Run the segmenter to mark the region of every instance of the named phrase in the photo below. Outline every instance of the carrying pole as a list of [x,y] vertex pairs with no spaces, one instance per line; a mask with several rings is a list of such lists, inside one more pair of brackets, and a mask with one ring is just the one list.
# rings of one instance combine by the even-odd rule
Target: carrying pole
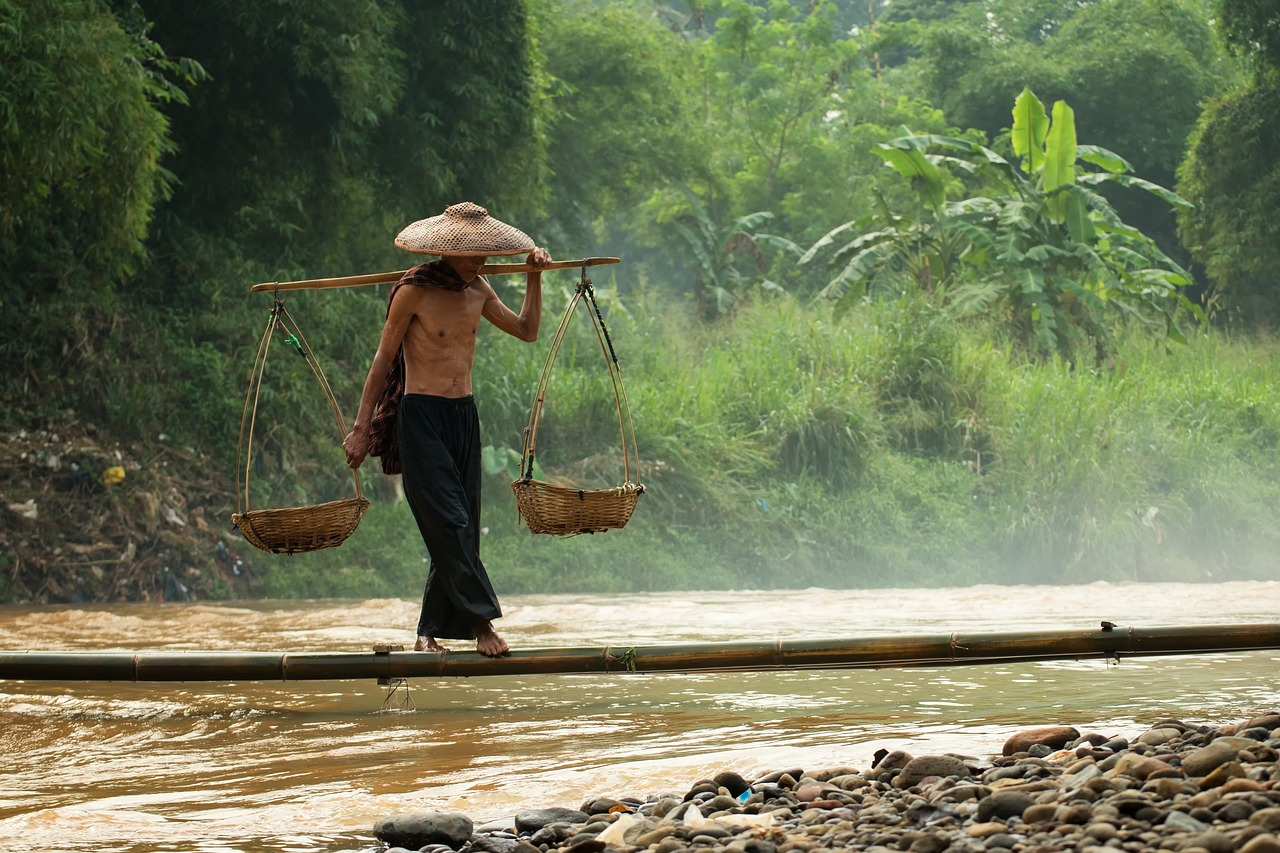
[[[263,282],[250,287],[252,293],[280,290],[320,289],[361,286],[394,283],[408,270],[399,270],[352,276],[283,282]],[[574,260],[550,261],[542,270],[577,269],[586,266],[594,266],[620,263],[620,257],[592,257]],[[506,275],[532,272],[539,269],[527,263],[508,264],[484,264],[478,272],[482,275]]]
[[0,680],[177,682],[182,681],[273,681],[424,678],[581,673],[634,673],[777,670],[850,669],[994,664],[1065,659],[1119,659],[1135,656],[1183,655],[1280,649],[1280,624],[1250,624],[1035,632],[935,635],[814,640],[747,641],[669,645],[545,648],[514,651],[507,657],[487,658],[472,650],[443,653],[387,651],[385,645],[370,653],[221,651],[79,652],[0,651]]

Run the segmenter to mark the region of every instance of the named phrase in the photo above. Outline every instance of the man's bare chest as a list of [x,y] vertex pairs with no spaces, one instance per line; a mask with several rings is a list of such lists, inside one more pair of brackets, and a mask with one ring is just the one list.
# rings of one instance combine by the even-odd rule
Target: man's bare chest
[[410,342],[429,349],[464,347],[473,347],[482,315],[484,303],[483,295],[470,288],[457,292],[432,289],[424,292],[419,300],[407,332]]

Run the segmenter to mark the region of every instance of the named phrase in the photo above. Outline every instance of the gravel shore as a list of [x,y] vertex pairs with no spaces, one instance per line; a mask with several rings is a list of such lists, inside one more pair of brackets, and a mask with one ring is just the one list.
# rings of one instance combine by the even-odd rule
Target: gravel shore
[[812,853],[829,850],[930,853],[1010,850],[1031,853],[1171,850],[1186,853],[1280,853],[1280,711],[1272,711],[1225,727],[1199,726],[1176,720],[1161,721],[1133,740],[1061,726],[1025,730],[1008,739],[1000,756],[877,754],[873,767],[787,768],[750,781],[728,770],[676,794],[591,799],[576,808],[556,807],[519,812],[512,819],[477,826],[464,815],[431,812],[390,816],[376,823],[373,834],[392,851],[421,850],[430,853],[603,853],[675,853],[686,850],[731,853]]

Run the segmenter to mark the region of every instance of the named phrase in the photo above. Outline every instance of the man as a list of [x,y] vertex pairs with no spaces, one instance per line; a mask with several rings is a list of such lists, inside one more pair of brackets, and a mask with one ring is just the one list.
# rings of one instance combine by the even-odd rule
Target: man
[[[541,271],[552,259],[523,232],[488,216],[486,209],[470,203],[449,206],[441,215],[410,224],[397,238],[395,244],[412,252],[441,255],[442,259],[412,267],[392,289],[380,342],[363,389],[358,414],[343,444],[349,466],[357,469],[368,455],[380,456],[385,473],[402,473],[404,490],[431,560],[414,650],[445,652],[438,639],[475,639],[477,651],[492,658],[510,653],[507,643],[493,630],[492,621],[502,613],[479,554],[481,449],[471,373],[480,318],[527,343],[537,339],[541,316]],[[530,267],[523,304],[518,314],[506,306],[479,272],[487,256],[526,253]]]

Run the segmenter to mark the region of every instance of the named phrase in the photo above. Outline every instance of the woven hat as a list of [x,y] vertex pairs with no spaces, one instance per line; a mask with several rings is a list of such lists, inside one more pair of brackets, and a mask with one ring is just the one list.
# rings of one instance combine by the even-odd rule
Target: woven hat
[[462,256],[496,256],[528,253],[536,247],[533,239],[518,229],[489,216],[485,208],[469,202],[463,202],[446,208],[442,214],[417,221],[405,227],[395,239],[395,245],[410,252],[425,254]]

